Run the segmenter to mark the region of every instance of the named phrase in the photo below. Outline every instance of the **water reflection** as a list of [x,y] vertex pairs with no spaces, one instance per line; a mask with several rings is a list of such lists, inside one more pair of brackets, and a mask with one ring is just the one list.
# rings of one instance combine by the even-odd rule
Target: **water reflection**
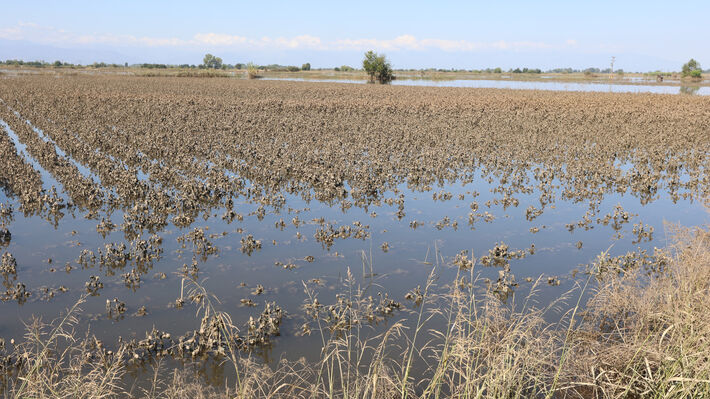
[[700,87],[698,86],[681,86],[680,89],[680,93],[683,94],[692,95],[696,95],[700,91]]

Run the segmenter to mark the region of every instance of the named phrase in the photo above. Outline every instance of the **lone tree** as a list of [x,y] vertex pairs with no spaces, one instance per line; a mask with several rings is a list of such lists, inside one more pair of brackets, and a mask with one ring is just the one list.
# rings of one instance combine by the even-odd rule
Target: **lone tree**
[[695,59],[691,59],[683,65],[682,70],[682,77],[701,78],[702,76],[702,70],[700,65]]
[[306,71],[310,71],[311,69],[311,65],[310,63],[306,63],[302,65],[301,70]]
[[371,82],[377,82],[384,84],[391,82],[393,79],[393,75],[390,63],[389,62],[384,54],[380,55],[372,51],[368,51],[365,55],[363,62],[363,69],[368,73]]
[[217,69],[221,69],[222,67],[222,60],[220,57],[216,57],[211,54],[207,53],[209,54],[206,54],[203,60],[203,64],[205,68]]

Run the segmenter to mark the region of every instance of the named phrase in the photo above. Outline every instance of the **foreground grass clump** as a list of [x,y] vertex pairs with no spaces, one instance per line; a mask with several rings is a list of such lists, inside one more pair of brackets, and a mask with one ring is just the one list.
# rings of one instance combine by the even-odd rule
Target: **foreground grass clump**
[[567,371],[570,381],[582,381],[577,384],[572,384],[581,397],[624,397],[663,398],[710,397],[710,232],[706,230],[691,231],[677,229],[673,249],[674,256],[664,273],[655,278],[645,279],[640,270],[605,281],[588,304],[588,317],[583,326],[576,331],[574,360]]
[[82,297],[66,314],[51,324],[46,324],[37,319],[28,324],[24,342],[16,346],[14,353],[7,355],[3,354],[6,343],[0,339],[0,373],[0,386],[3,390],[3,397],[14,398],[100,398],[115,397],[117,393],[122,392],[120,385],[124,370],[123,364],[115,359],[122,359],[125,348],[121,346],[117,353],[96,349],[102,345],[93,337],[79,337],[72,328],[77,322],[77,315],[81,312],[80,305],[84,303],[86,297]]
[[[366,293],[349,273],[337,305],[319,305],[316,294],[306,287],[309,299],[305,305],[316,334],[322,336],[322,353],[319,362],[282,361],[272,369],[243,354],[229,341],[239,333],[225,314],[218,311],[202,287],[195,285],[208,299],[200,306],[205,318],[217,318],[224,356],[234,374],[235,384],[220,388],[207,386],[186,370],[174,370],[162,375],[158,366],[148,388],[132,388],[122,379],[127,365],[134,356],[125,344],[112,353],[93,337],[79,339],[71,329],[83,298],[59,320],[49,325],[36,321],[28,325],[24,342],[2,357],[5,397],[84,397],[88,398],[128,396],[174,398],[183,397],[302,397],[355,398],[444,397],[512,398],[523,397],[611,398],[641,397],[668,398],[705,397],[710,396],[710,231],[698,229],[693,231],[679,229],[671,249],[673,255],[663,272],[649,277],[642,269],[604,275],[585,308],[564,306],[566,296],[545,308],[533,307],[535,288],[522,304],[502,303],[497,297],[478,292],[473,269],[460,271],[454,282],[436,293],[436,267],[424,285],[407,296],[416,303],[408,318],[392,324],[385,333],[366,339],[367,317],[373,314]],[[544,318],[547,312],[568,309],[560,323],[547,323]],[[445,321],[445,329],[428,329],[436,319]]]

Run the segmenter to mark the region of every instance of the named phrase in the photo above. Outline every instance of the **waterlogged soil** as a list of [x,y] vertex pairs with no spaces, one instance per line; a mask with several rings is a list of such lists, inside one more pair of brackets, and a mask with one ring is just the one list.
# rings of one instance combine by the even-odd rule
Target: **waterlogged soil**
[[[703,205],[710,191],[710,97],[672,95],[495,90],[214,79],[33,75],[0,79],[0,246],[3,286],[0,295],[0,338],[19,340],[32,317],[53,318],[83,295],[89,295],[77,329],[89,330],[110,346],[119,340],[135,340],[136,354],[159,353],[177,358],[202,358],[221,351],[221,343],[206,338],[215,325],[194,315],[206,298],[189,289],[195,280],[220,300],[219,306],[242,331],[237,343],[241,351],[254,351],[267,359],[317,357],[321,342],[311,316],[316,312],[335,327],[340,321],[326,318],[330,306],[344,306],[343,284],[350,271],[370,302],[366,319],[376,330],[409,315],[432,267],[444,286],[459,269],[475,268],[480,290],[507,300],[526,293],[539,277],[544,283],[537,299],[541,306],[571,287],[586,273],[622,273],[629,268],[645,268],[652,274],[664,266],[665,222],[696,225],[708,222]],[[316,305],[303,289],[307,287],[318,299]]]

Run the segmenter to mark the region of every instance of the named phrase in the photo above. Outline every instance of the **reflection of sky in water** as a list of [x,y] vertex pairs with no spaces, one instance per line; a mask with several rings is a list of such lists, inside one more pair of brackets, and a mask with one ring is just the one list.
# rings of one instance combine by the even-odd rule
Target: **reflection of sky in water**
[[[18,279],[33,291],[33,298],[22,307],[11,301],[0,305],[0,336],[18,338],[24,329],[19,320],[28,321],[32,314],[53,318],[81,294],[90,275],[99,275],[105,286],[99,297],[91,297],[85,305],[82,326],[94,315],[105,314],[105,300],[117,297],[127,303],[126,319],[117,322],[101,317],[90,322],[91,331],[110,341],[119,337],[142,336],[154,326],[177,335],[199,326],[192,304],[179,311],[169,307],[180,295],[180,278],[175,273],[193,260],[190,245],[181,252],[177,237],[197,227],[209,227],[205,235],[229,232],[226,236],[210,239],[221,251],[200,265],[200,278],[208,290],[216,295],[238,325],[262,311],[265,301],[275,301],[289,313],[271,356],[276,359],[285,350],[290,358],[313,354],[320,342],[317,336],[302,338],[294,336],[302,322],[303,282],[319,277],[324,283],[319,296],[322,303],[332,303],[349,268],[364,285],[374,283],[368,290],[370,295],[386,292],[394,299],[410,306],[403,298],[406,292],[424,283],[431,268],[424,260],[433,261],[435,247],[448,262],[462,250],[472,251],[479,258],[502,240],[513,250],[526,249],[535,244],[536,254],[520,260],[511,260],[511,270],[520,284],[519,292],[524,293],[528,287],[524,277],[559,276],[563,282],[560,287],[543,286],[538,298],[540,304],[550,301],[572,286],[571,270],[589,263],[601,252],[611,247],[611,256],[623,254],[638,247],[650,249],[667,245],[663,222],[697,225],[709,221],[701,204],[681,200],[675,205],[665,192],[645,206],[631,194],[608,193],[604,198],[594,219],[603,217],[619,203],[626,211],[639,215],[623,226],[624,239],[615,240],[613,228],[593,223],[593,229],[568,231],[565,225],[579,221],[588,209],[587,202],[573,203],[559,198],[532,222],[525,219],[525,211],[529,204],[539,208],[539,192],[513,195],[520,201],[518,207],[486,206],[486,202],[502,196],[491,192],[498,182],[488,183],[480,174],[471,184],[450,183],[427,192],[413,192],[403,184],[397,188],[405,195],[404,218],[397,220],[397,205],[371,206],[366,210],[355,207],[342,211],[339,202],[332,207],[314,200],[307,203],[298,196],[288,195],[285,209],[279,214],[268,213],[262,221],[248,214],[258,207],[235,198],[234,210],[244,215],[244,221],[228,224],[221,218],[222,210],[213,211],[207,220],[198,217],[190,228],[179,229],[171,225],[162,232],[164,255],[142,279],[140,288],[134,293],[123,285],[121,274],[130,271],[130,266],[109,277],[98,265],[93,269],[64,272],[66,262],[76,267],[75,260],[83,248],[97,252],[105,243],[125,241],[122,232],[114,231],[104,240],[96,231],[97,220],[86,219],[83,214],[67,214],[56,229],[37,216],[25,218],[18,212],[19,203],[0,192],[0,201],[13,203],[16,219],[9,225],[13,240],[8,249],[18,260]],[[331,249],[326,251],[313,237],[319,227],[310,220],[321,217],[336,225],[350,225],[357,220],[369,226],[370,239],[336,239]],[[632,227],[640,221],[655,228],[653,241],[633,244]],[[49,302],[37,301],[39,286],[67,286],[70,291]],[[240,238],[248,234],[262,241],[262,249],[249,256],[240,252]],[[471,229],[468,219],[472,200],[479,204],[479,214],[488,211],[496,217],[490,224],[480,218]],[[362,251],[372,258],[376,279],[362,278]],[[441,266],[439,286],[451,282],[455,274],[453,266]],[[479,267],[480,278],[497,278],[498,268]],[[439,229],[434,225],[445,217],[458,223],[457,231],[449,226]],[[61,185],[33,161],[43,179],[60,189]],[[141,318],[129,316],[142,305],[147,305],[149,316]],[[450,191],[453,199],[446,201],[433,200],[432,194]],[[253,308],[239,307],[241,298],[252,298],[259,305]],[[255,284],[263,284],[267,291],[261,296],[249,295]],[[275,261],[299,265],[295,270],[285,270],[274,265]],[[123,213],[117,212],[110,217],[117,226],[123,222]],[[295,216],[308,223],[297,228],[290,222]],[[274,226],[282,217],[287,226],[282,231]],[[415,230],[408,225],[414,220],[426,223]],[[380,248],[383,242],[389,242],[390,250],[385,254]],[[153,275],[160,271],[169,277],[162,281]],[[312,264],[303,260],[308,255],[316,257]],[[310,208],[299,213],[286,211],[289,207],[295,210]],[[530,233],[531,227],[541,227],[537,234]],[[577,240],[584,242],[581,250],[576,249]],[[23,157],[30,157],[19,145]],[[630,165],[618,165],[624,171]],[[398,197],[390,192],[385,197]],[[248,287],[238,287],[243,281]]]
[[[403,79],[393,81],[392,85],[419,86],[453,87],[488,88],[559,91],[604,92],[627,93],[686,94],[710,95],[710,87],[655,85],[586,83],[568,82],[534,81],[497,80],[417,80]],[[269,80],[306,81],[365,84],[367,82],[360,80],[330,79],[275,78],[263,78]]]

